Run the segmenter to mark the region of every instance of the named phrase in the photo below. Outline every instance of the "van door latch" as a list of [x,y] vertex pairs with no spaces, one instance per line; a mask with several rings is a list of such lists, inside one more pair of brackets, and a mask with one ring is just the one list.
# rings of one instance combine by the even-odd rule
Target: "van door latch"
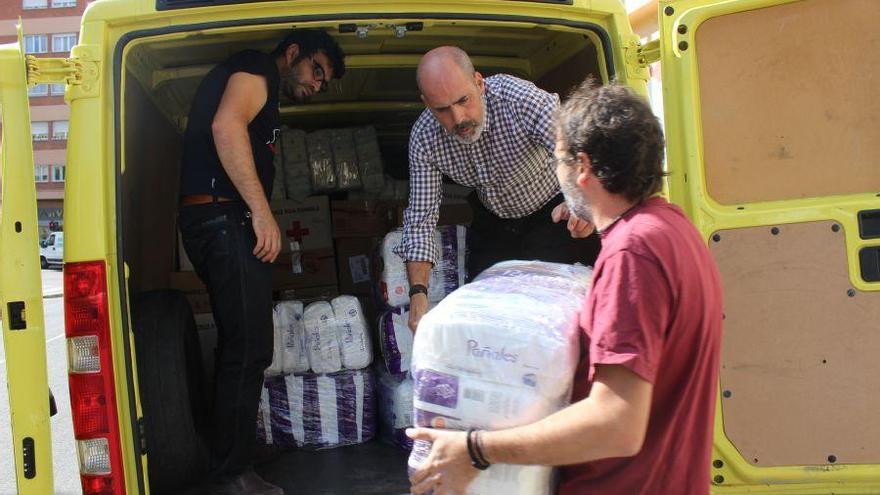
[[644,45],[641,44],[638,36],[632,34],[632,37],[627,37],[623,43],[625,54],[625,58],[627,77],[634,79],[641,79],[647,81],[650,76],[648,69],[650,64],[659,60],[660,51],[659,40],[655,40]]
[[[98,96],[98,62],[78,57],[64,58],[38,58],[31,55],[26,55],[27,82],[32,85],[43,84],[64,84],[67,88],[67,99],[69,100],[86,97],[93,97]],[[74,47],[74,51],[80,47]]]

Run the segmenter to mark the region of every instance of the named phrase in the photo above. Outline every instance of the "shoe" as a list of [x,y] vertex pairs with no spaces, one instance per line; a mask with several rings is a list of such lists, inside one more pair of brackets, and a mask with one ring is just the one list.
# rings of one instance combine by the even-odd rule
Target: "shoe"
[[212,495],[285,495],[281,488],[267,482],[252,470],[248,470],[241,474],[233,477],[215,481],[209,485],[206,493]]

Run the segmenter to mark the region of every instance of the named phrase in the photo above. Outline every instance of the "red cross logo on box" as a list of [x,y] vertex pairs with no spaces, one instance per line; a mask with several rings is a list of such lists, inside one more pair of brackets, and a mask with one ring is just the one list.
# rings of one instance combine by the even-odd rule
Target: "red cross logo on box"
[[310,234],[310,230],[307,228],[301,228],[301,221],[293,221],[291,224],[291,228],[285,231],[286,236],[298,242],[302,242],[302,237]]

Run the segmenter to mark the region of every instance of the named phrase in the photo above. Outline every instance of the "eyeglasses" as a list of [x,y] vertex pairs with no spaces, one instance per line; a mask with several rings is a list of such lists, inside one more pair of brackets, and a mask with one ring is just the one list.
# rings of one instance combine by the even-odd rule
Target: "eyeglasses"
[[325,73],[323,67],[319,64],[312,57],[313,72],[313,76],[315,80],[320,81],[320,86],[318,92],[323,93],[327,91],[329,84],[329,82],[325,80]]

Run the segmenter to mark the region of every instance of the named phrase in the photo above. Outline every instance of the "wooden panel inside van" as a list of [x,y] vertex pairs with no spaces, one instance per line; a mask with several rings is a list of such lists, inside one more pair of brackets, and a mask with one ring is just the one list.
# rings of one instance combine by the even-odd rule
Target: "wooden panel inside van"
[[880,393],[878,389],[880,338],[880,292],[862,292],[853,288],[849,279],[844,228],[830,221],[755,227],[719,231],[709,242],[723,280],[725,315],[720,378],[724,433],[749,463],[760,466],[848,464],[880,464]]
[[880,30],[876,29],[880,13],[880,2],[873,0],[808,0],[718,17],[701,24],[695,33],[702,112],[704,159],[709,196],[724,205],[880,191],[880,101],[875,93],[880,86]]

